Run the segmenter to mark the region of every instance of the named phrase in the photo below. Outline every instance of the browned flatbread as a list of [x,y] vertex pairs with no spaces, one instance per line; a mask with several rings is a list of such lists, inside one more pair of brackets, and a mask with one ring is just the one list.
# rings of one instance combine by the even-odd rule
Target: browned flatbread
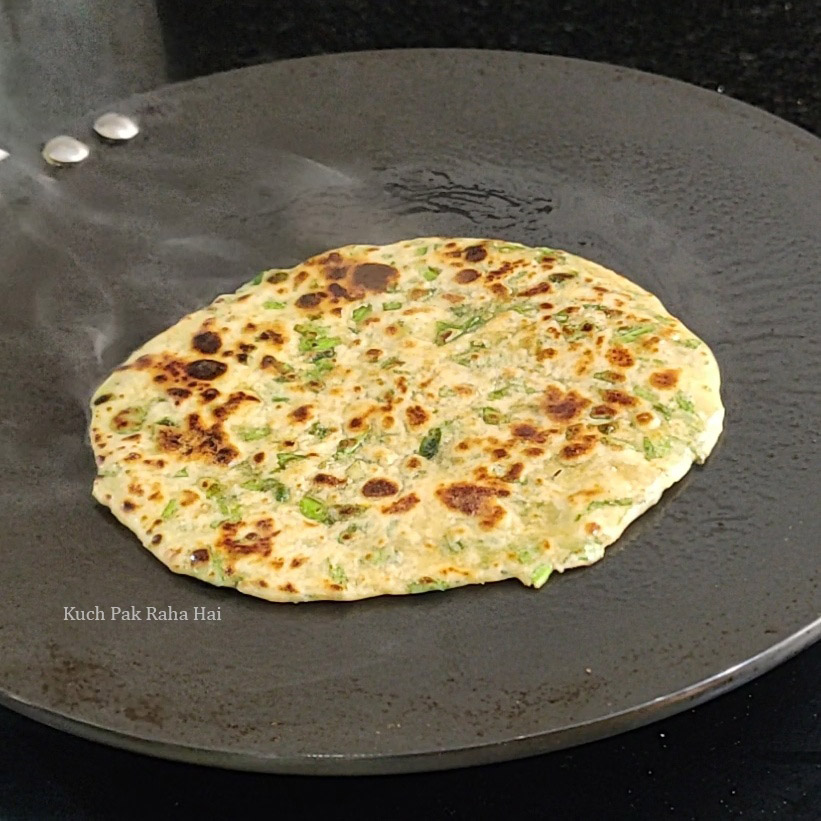
[[718,365],[710,351],[648,292],[601,266],[564,252],[480,239],[422,238],[383,247],[350,246],[320,255],[290,270],[271,270],[150,340],[109,377],[93,396],[92,442],[100,469],[93,492],[169,569],[274,601],[347,599],[439,589],[512,578],[539,588],[552,572],[595,562],[627,526],[712,449],[722,428]]

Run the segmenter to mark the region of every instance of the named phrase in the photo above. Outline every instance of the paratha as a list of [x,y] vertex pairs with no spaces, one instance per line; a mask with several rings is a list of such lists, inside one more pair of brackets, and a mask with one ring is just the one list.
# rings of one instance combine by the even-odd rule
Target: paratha
[[644,289],[600,265],[561,250],[483,239],[419,238],[384,246],[351,245],[318,255],[289,270],[269,270],[150,340],[109,376],[92,397],[91,440],[98,466],[93,494],[171,570],[272,601],[351,600],[386,594],[414,593],[513,578],[538,589],[552,573],[597,562],[625,528],[714,447],[723,424],[719,369],[710,349]]

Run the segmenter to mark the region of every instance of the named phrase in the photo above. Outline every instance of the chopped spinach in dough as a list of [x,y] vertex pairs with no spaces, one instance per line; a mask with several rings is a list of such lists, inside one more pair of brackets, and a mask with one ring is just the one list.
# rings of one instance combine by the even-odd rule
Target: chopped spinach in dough
[[718,367],[710,349],[645,290],[597,264],[562,251],[480,239],[420,238],[382,247],[354,245],[318,255],[289,270],[271,270],[187,317],[140,348],[99,387],[92,401],[91,441],[99,468],[93,493],[169,569],[273,601],[350,600],[386,594],[407,594],[514,578],[538,588],[554,573],[598,561],[627,526],[714,448],[723,420]]

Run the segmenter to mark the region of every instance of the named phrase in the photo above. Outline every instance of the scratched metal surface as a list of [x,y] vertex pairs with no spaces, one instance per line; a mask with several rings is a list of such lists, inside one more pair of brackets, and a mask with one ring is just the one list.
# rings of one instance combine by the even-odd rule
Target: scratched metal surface
[[[752,108],[682,84],[622,69],[564,59],[489,52],[397,51],[305,59],[213,76],[128,99],[116,107],[140,118],[144,131],[127,146],[102,146],[79,168],[54,170],[19,152],[0,166],[2,257],[0,441],[4,592],[0,600],[0,691],[3,703],[65,729],[144,752],[233,767],[285,772],[348,773],[433,769],[521,756],[590,740],[661,717],[746,680],[797,651],[819,636],[817,422],[821,361],[817,345],[820,143],[808,134]],[[597,566],[553,579],[538,593],[511,582],[404,598],[280,607],[173,576],[89,497],[93,463],[85,440],[86,402],[94,385],[131,350],[175,320],[265,267],[290,265],[319,250],[351,242],[379,243],[428,234],[489,236],[567,248],[623,272],[654,292],[715,349],[723,374],[728,427],[714,454],[632,527]],[[63,621],[64,607],[129,606],[221,609],[221,622]]]

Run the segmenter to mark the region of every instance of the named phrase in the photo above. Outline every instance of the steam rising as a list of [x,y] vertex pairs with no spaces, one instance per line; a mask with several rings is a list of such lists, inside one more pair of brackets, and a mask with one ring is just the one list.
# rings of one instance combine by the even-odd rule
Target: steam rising
[[270,152],[244,155],[236,166],[227,161],[216,164],[208,154],[184,156],[165,151],[158,155],[125,149],[75,169],[46,172],[40,163],[13,156],[14,184],[0,202],[0,220],[15,233],[16,258],[11,266],[16,308],[9,311],[9,321],[35,336],[48,349],[59,353],[59,363],[50,379],[51,388],[74,403],[77,412],[89,417],[88,400],[96,387],[114,367],[140,345],[185,314],[208,303],[219,294],[232,291],[264,268],[289,265],[328,246],[358,239],[354,226],[341,226],[335,236],[327,231],[340,200],[353,201],[360,184],[352,173],[288,152],[278,153],[273,165]]
[[[160,149],[135,142],[119,149],[100,149],[94,161],[69,172],[44,173],[41,167],[17,166],[28,173],[28,193],[3,215],[14,220],[37,262],[24,256],[17,265],[37,271],[36,284],[22,276],[21,288],[32,295],[35,327],[45,329],[63,355],[59,386],[87,414],[87,402],[96,385],[133,350],[189,312],[234,289],[265,268],[290,266],[315,253],[349,243],[383,243],[420,235],[487,235],[534,244],[560,245],[596,255],[594,249],[575,249],[579,237],[562,236],[563,204],[572,206],[584,193],[592,243],[612,231],[613,206],[589,207],[593,193],[554,183],[549,189],[535,176],[525,189],[510,193],[503,168],[485,168],[483,181],[461,180],[452,173],[409,166],[380,169],[336,165],[289,151],[256,146],[239,151],[233,146],[213,139],[184,154],[188,134],[176,139],[164,133]],[[624,213],[622,229],[643,232],[642,248],[650,247],[660,259],[677,253],[676,242],[643,216]],[[642,281],[640,264],[625,265]]]
[[[535,172],[511,188],[508,169],[483,163],[481,173],[431,167],[409,158],[407,164],[376,168],[347,151],[343,161],[333,152],[304,155],[262,117],[247,135],[210,127],[205,105],[185,106],[185,97],[161,94],[115,107],[140,119],[142,134],[124,146],[113,147],[95,143],[92,158],[74,169],[44,169],[36,141],[7,146],[12,155],[0,165],[0,231],[9,253],[3,267],[9,272],[8,303],[0,306],[0,323],[18,333],[6,360],[30,371],[29,389],[38,382],[47,385],[51,400],[38,400],[47,410],[47,420],[26,420],[14,436],[39,441],[42,421],[51,426],[51,439],[82,460],[88,455],[74,445],[89,416],[88,399],[108,373],[138,347],[188,313],[233,290],[265,268],[291,266],[316,253],[350,243],[380,244],[421,235],[491,236],[538,245],[563,246],[595,256],[596,239],[612,233],[613,203],[590,208],[595,192],[580,192],[576,183],[546,182]],[[626,213],[624,230],[644,233],[642,246],[667,257],[676,253],[676,242],[640,214]],[[590,214],[589,248],[576,248],[580,238],[570,233],[580,207]],[[641,275],[641,261],[607,258],[609,264]]]

